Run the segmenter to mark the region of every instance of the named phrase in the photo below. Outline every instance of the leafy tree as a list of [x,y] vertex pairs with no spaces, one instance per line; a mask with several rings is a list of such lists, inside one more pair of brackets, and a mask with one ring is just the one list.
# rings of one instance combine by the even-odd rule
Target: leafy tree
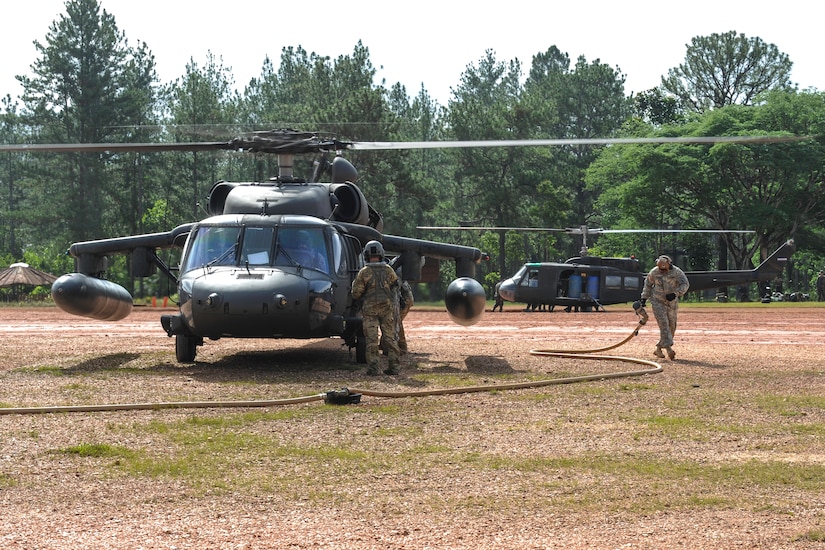
[[[24,169],[21,154],[6,153],[0,157],[0,184],[2,184],[2,192],[0,216],[4,223],[0,223],[0,249],[9,251],[13,257],[20,258],[22,251],[18,229],[24,218],[21,214],[22,190],[20,183]],[[14,143],[23,139],[20,117],[17,111],[18,105],[12,102],[11,96],[6,96],[2,101],[3,110],[0,114],[0,139],[6,143]]]
[[769,90],[791,88],[790,76],[792,63],[787,55],[783,53],[773,44],[767,44],[758,37],[748,38],[743,34],[730,31],[726,33],[694,37],[688,46],[684,63],[668,71],[668,76],[662,78],[662,88],[677,97],[686,109],[699,113],[712,109],[734,104],[747,105],[753,104],[758,95]]
[[633,96],[633,108],[637,117],[657,127],[667,124],[674,124],[681,123],[686,121],[686,115],[679,100],[674,96],[665,94],[661,88],[653,88]]
[[[116,203],[104,212],[104,219],[109,219],[109,227],[117,227],[118,231],[132,234],[146,232],[142,222],[144,213],[162,188],[159,184],[163,179],[162,171],[163,167],[160,155],[150,155],[138,153],[119,154],[112,161],[107,176],[116,184],[112,190]],[[144,143],[156,141],[160,138],[158,106],[160,99],[159,81],[156,71],[154,57],[144,42],[131,51],[131,55],[123,68],[124,89],[121,98],[121,107],[128,124],[116,129],[113,138],[122,143]]]
[[[626,180],[603,195],[601,200],[611,200],[613,206],[647,227],[681,227],[755,230],[756,239],[724,234],[723,240],[736,268],[749,269],[753,267],[755,257],[763,259],[783,242],[810,227],[820,227],[825,219],[825,173],[822,168],[823,145],[818,139],[794,143],[688,145],[680,144],[626,146],[608,149],[589,172],[590,182],[605,181],[612,172]],[[666,129],[668,136],[766,135],[820,135],[825,114],[825,98],[822,94],[783,92],[773,92],[758,107],[730,106],[705,113],[694,123]]]
[[[539,133],[534,137],[577,138],[611,137],[619,130],[629,114],[629,104],[624,95],[624,77],[618,68],[612,68],[596,60],[590,63],[581,55],[572,69],[567,55],[562,53],[554,46],[544,53],[534,56],[531,70],[525,83],[523,105],[530,114],[531,126]],[[564,224],[577,226],[588,221],[594,215],[593,204],[595,197],[585,184],[584,172],[597,156],[601,147],[565,146],[541,153],[544,157],[541,170],[536,173],[541,183],[538,187],[540,202],[538,206],[542,220],[546,225]],[[578,249],[578,243],[571,243],[570,253]]]
[[[202,68],[191,58],[184,76],[168,85],[165,91],[174,141],[180,142],[202,141],[208,137],[218,140],[228,140],[236,127],[236,115],[239,101],[230,69],[224,66],[221,59],[208,52],[205,64]],[[174,215],[174,223],[197,220],[203,216],[204,208],[202,203],[213,183],[221,179],[229,179],[228,156],[215,153],[193,153],[187,154],[175,153],[170,156],[170,169],[167,175],[165,197]]]
[[[397,187],[402,194],[398,197],[395,208],[399,209],[395,230],[413,235],[417,225],[434,225],[436,220],[442,220],[449,216],[452,206],[449,200],[452,190],[452,184],[444,175],[450,173],[454,153],[446,150],[432,149],[420,149],[406,152],[404,156],[405,170],[405,177],[397,182]],[[410,101],[403,86],[394,85],[389,94],[389,106],[396,119],[398,129],[395,139],[402,141],[434,141],[444,138],[444,110],[428,93],[422,85],[418,94]]]
[[[451,224],[469,220],[473,225],[508,226],[523,224],[529,219],[536,181],[523,179],[520,172],[525,166],[526,150],[519,148],[468,148],[459,150],[456,155],[458,164],[453,186],[455,210],[449,220]],[[528,119],[520,105],[520,63],[516,60],[507,63],[498,61],[489,49],[477,65],[469,65],[461,77],[461,84],[453,90],[453,96],[448,105],[447,125],[456,140],[484,140],[521,139],[529,136]],[[499,246],[500,272],[507,272],[503,237]]]
[[[44,44],[34,42],[40,56],[31,66],[32,76],[18,76],[24,90],[22,98],[27,120],[37,127],[39,138],[45,141],[59,143],[96,143],[118,140],[119,129],[130,123],[134,111],[127,107],[130,102],[127,93],[133,83],[128,72],[134,53],[129,47],[113,16],[101,8],[97,0],[67,0],[66,14],[60,15],[50,27]],[[103,213],[113,204],[110,200],[115,194],[105,168],[106,155],[84,154],[67,154],[56,157],[51,173],[54,179],[50,183],[57,204],[65,204],[67,237],[73,241],[105,235]]]

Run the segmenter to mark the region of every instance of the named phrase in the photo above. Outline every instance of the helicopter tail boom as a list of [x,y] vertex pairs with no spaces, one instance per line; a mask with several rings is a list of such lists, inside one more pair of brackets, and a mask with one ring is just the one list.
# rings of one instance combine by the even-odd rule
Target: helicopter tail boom
[[690,285],[690,292],[700,291],[764,281],[769,281],[776,278],[781,277],[783,270],[791,256],[796,249],[793,239],[786,242],[769,257],[753,270],[707,271],[686,272]]

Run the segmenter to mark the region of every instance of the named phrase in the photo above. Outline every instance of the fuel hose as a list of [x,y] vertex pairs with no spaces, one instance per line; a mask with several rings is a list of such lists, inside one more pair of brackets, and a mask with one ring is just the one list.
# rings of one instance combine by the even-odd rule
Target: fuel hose
[[399,398],[433,396],[536,388],[550,386],[631,377],[637,377],[662,372],[662,366],[656,362],[642,359],[611,355],[602,355],[598,353],[618,348],[639,334],[639,330],[647,321],[648,316],[643,308],[637,308],[636,313],[640,318],[630,335],[617,343],[606,347],[584,350],[530,349],[530,355],[549,357],[588,359],[602,361],[615,361],[647,366],[645,368],[625,371],[593,374],[522,382],[410,391],[383,391],[355,388],[344,388],[301,397],[267,400],[197,401],[111,404],[0,408],[0,415],[61,413],[74,412],[96,412],[138,410],[187,409],[208,408],[245,408],[282,406],[321,401],[332,404],[347,404],[360,402],[360,396],[391,398]]

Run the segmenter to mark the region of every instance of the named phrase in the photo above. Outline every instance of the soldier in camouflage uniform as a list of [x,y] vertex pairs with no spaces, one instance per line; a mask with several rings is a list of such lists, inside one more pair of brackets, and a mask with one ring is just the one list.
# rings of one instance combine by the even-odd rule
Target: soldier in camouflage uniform
[[678,306],[678,300],[689,290],[689,282],[684,272],[678,267],[673,265],[671,259],[664,255],[657,259],[656,266],[647,274],[640,301],[643,308],[646,304],[647,299],[651,298],[651,305],[660,330],[660,338],[653,353],[656,357],[665,358],[661,348],[665,349],[670,360],[674,360],[676,354],[672,348],[674,335],[677,326]]
[[[397,320],[397,342],[400,354],[403,355],[407,353],[408,349],[404,330],[403,321],[414,304],[414,296],[409,282],[398,278],[400,283],[398,308],[396,316]],[[387,355],[387,348],[385,345],[385,341],[389,335],[382,334],[380,349],[384,350],[382,354]],[[395,274],[400,275],[397,269]]]
[[500,289],[502,281],[496,283],[494,290],[494,305],[492,310],[494,313],[498,307],[499,312],[503,312],[504,301],[500,294]]
[[388,355],[388,367],[384,372],[391,375],[399,374],[399,351],[397,339],[398,278],[394,270],[384,262],[384,247],[377,241],[369,241],[365,247],[364,256],[368,263],[359,272],[352,284],[351,294],[354,299],[362,301],[363,330],[366,338],[367,375],[377,375],[379,371],[379,327],[382,335],[386,337],[384,341],[384,348]]
[[397,342],[399,350],[402,354],[406,354],[408,350],[407,343],[404,330],[403,321],[414,304],[414,296],[410,285],[408,281],[401,281],[399,296],[398,332]]

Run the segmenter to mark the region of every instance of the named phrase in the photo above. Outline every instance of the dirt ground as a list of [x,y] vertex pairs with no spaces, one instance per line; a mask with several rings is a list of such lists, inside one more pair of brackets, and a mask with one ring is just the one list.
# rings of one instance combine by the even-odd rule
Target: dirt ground
[[[507,479],[515,484],[507,499],[526,483],[514,473],[498,472],[498,480],[476,479],[453,467],[454,481],[421,479],[406,489],[413,504],[402,504],[404,490],[387,497],[324,504],[282,501],[263,488],[217,493],[194,491],[182,481],[113,474],[104,466],[88,469],[55,452],[132,423],[191,419],[198,412],[175,410],[0,415],[0,543],[7,548],[801,548],[825,548],[825,498],[789,488],[769,506],[772,495],[755,490],[753,507],[701,506],[636,513],[606,504],[568,514],[560,506],[542,507],[526,496],[523,510],[496,506],[496,497],[508,494]],[[591,350],[618,342],[633,332],[637,320],[629,306],[612,306],[599,313],[525,312],[513,304],[501,314],[489,312],[472,328],[453,324],[444,311],[412,311],[404,322],[411,351],[403,360],[401,377],[368,379],[341,341],[223,340],[204,344],[194,365],[177,365],[173,341],[160,329],[160,309],[137,308],[129,318],[113,323],[76,318],[52,308],[0,308],[0,407],[43,407],[57,405],[219,400],[229,395],[249,399],[292,397],[340,387],[367,387],[388,391],[438,384],[438,376],[467,376],[476,383],[486,378],[532,380],[539,376],[578,375],[627,369],[590,361],[562,362],[530,354],[535,349]],[[711,386],[763,395],[757,381],[769,373],[790,371],[776,383],[776,394],[824,395],[825,379],[825,309],[776,307],[740,308],[730,304],[711,308],[682,307],[676,341],[677,361],[662,360],[663,371],[644,382],[674,400]],[[548,404],[541,390],[525,390],[513,410],[499,411],[501,397],[488,393],[441,397],[433,407],[443,424],[460,414],[462,426],[443,427],[465,440],[490,435],[481,452],[535,453],[536,440],[518,442],[519,426],[553,419],[560,423],[542,435],[543,452],[568,448],[573,455],[586,447],[603,453],[657,453],[634,439],[618,415],[600,424],[589,416],[605,407],[624,407],[612,394],[621,382],[608,380],[594,383],[589,390],[554,387]],[[700,463],[729,460],[735,455],[825,466],[824,407],[820,397],[803,423],[812,441],[807,449],[783,448],[781,441],[752,442],[747,434],[725,441],[673,441],[673,452]],[[635,339],[610,354],[651,360],[658,332],[652,318]],[[445,490],[478,494],[480,503],[471,510],[432,504]],[[388,475],[373,479],[368,490],[377,492],[398,482]],[[632,390],[616,398],[639,399]],[[378,407],[372,398],[357,407]],[[668,408],[665,398],[650,407]],[[672,479],[674,492],[683,481]]]

